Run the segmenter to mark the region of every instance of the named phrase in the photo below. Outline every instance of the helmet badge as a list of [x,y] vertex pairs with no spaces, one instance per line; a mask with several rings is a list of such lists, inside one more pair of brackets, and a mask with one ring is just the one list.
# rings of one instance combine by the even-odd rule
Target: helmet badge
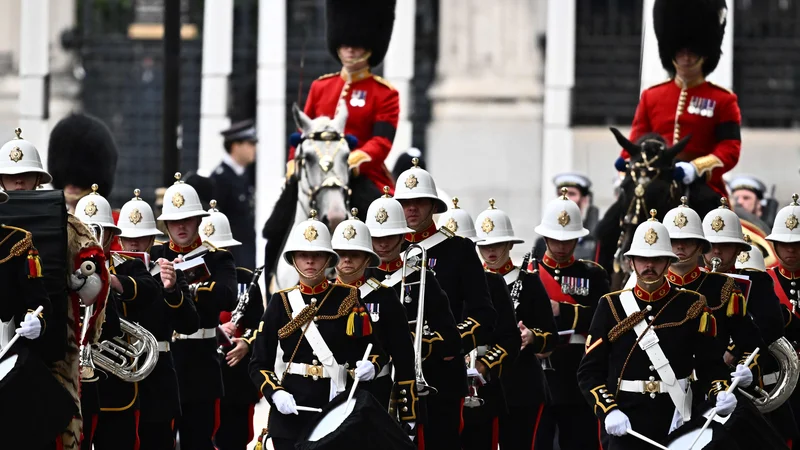
[[785,227],[791,231],[792,231],[796,228],[797,228],[799,223],[797,218],[794,214],[790,214],[787,218],[785,222]]
[[716,232],[719,232],[724,229],[725,225],[725,223],[721,216],[716,216],[711,223],[711,229]]
[[405,183],[406,188],[411,189],[412,189],[418,186],[418,180],[415,176],[415,175],[411,174],[406,178]]
[[176,192],[173,196],[171,201],[173,206],[177,208],[181,208],[185,203],[185,200],[183,196],[180,192]]
[[10,160],[16,163],[20,161],[23,157],[24,156],[20,148],[18,147],[13,147],[9,154],[9,156]]
[[212,222],[208,222],[204,227],[203,231],[206,237],[208,237],[212,236],[215,232],[215,227]]
[[97,214],[98,209],[94,202],[93,201],[89,201],[85,207],[84,212],[88,217],[92,217]]
[[452,218],[449,218],[445,225],[445,229],[446,228],[451,231],[451,232],[456,233],[458,229],[458,224],[455,219],[451,217]]
[[375,218],[377,223],[381,224],[385,223],[388,220],[389,216],[387,212],[384,208],[379,208],[379,209],[376,214]]
[[749,252],[744,251],[740,253],[737,258],[738,262],[743,264],[744,263],[748,262],[750,260],[750,256]]
[[673,222],[676,227],[680,229],[684,228],[688,223],[688,219],[686,215],[685,216],[682,212],[680,213],[679,213],[674,217]]
[[653,228],[649,228],[647,232],[646,232],[644,236],[644,240],[647,244],[652,246],[653,245],[657,242],[658,238],[658,234],[657,233]]
[[559,225],[563,227],[565,227],[569,224],[571,220],[569,214],[566,210],[562,210],[558,215],[557,220]]
[[317,229],[313,226],[309,225],[303,234],[304,238],[309,242],[311,242],[317,239],[318,235]]
[[347,225],[343,231],[343,236],[348,242],[357,236],[357,232],[353,225]]
[[142,214],[141,213],[138,209],[134,208],[130,213],[128,217],[129,220],[131,224],[136,225],[141,222],[142,218]]
[[495,226],[492,220],[488,217],[485,217],[483,221],[481,227],[482,231],[487,234],[494,230]]

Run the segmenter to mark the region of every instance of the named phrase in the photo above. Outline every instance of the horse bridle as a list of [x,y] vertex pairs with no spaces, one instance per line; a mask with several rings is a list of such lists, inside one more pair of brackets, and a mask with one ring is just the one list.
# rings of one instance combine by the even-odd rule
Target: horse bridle
[[[335,131],[319,131],[302,136],[300,143],[296,147],[298,151],[295,160],[300,166],[296,172],[298,177],[298,186],[309,199],[308,208],[301,204],[307,217],[311,209],[317,209],[317,196],[323,189],[332,188],[340,189],[344,195],[346,204],[349,204],[350,189],[336,174],[328,172],[333,168],[334,158],[343,146],[349,150],[347,142],[341,134]],[[307,166],[305,162],[305,153],[304,144],[307,140],[313,142],[313,149],[319,159],[318,163],[323,172],[327,175],[318,186],[310,186]],[[325,147],[320,149],[319,142],[325,142]],[[304,178],[307,182],[305,187],[302,183]],[[332,142],[337,144],[331,149]]]

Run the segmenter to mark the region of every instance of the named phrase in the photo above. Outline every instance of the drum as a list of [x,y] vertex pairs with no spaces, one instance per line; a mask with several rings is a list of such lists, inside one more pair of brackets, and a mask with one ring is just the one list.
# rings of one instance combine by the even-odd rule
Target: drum
[[349,448],[355,446],[362,450],[414,450],[415,447],[407,434],[369,392],[358,388],[349,407],[345,404],[349,391],[345,391],[333,399],[314,419],[301,434],[301,438],[295,446],[296,450],[312,450]]
[[[727,417],[717,417],[702,435],[694,447],[695,450],[721,450],[772,449],[779,450],[788,449],[779,434],[750,401],[740,395],[737,395],[738,403],[733,413]],[[699,414],[690,421],[677,429],[669,436],[668,449],[683,450],[689,449],[706,420],[705,416]]]
[[0,424],[0,432],[4,447],[13,448],[40,448],[55,440],[59,433],[65,429],[77,410],[69,394],[54,377],[39,358],[24,346],[17,344],[15,349],[17,354],[7,355],[0,363],[0,403],[4,410]]

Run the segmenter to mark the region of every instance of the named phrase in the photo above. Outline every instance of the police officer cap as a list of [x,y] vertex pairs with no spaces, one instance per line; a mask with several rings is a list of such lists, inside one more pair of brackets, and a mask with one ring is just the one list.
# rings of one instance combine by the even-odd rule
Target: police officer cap
[[739,175],[731,179],[729,187],[732,192],[742,189],[749,190],[756,194],[758,199],[763,199],[766,188],[765,184],[755,177],[750,175]]
[[226,143],[242,141],[258,142],[256,131],[255,121],[253,119],[249,119],[232,124],[230,128],[221,132],[225,142]]
[[592,184],[588,177],[578,173],[564,173],[554,176],[553,182],[558,191],[563,187],[574,187],[579,189],[582,195],[589,195]]

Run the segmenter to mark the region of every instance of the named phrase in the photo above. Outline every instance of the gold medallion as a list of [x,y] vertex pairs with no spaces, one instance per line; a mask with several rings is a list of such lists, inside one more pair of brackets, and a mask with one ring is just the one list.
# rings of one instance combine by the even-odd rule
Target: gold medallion
[[24,156],[20,148],[18,147],[13,147],[9,155],[10,160],[16,163],[20,161],[23,157]]
[[128,217],[131,224],[136,225],[141,222],[142,218],[142,215],[138,209],[134,208],[130,213]]
[[741,252],[738,256],[737,258],[738,262],[743,264],[749,261],[750,260],[750,256],[749,252]]
[[656,231],[652,228],[651,228],[645,233],[644,237],[644,241],[651,246],[656,243],[658,239],[658,235]]
[[93,201],[89,201],[85,207],[84,212],[88,217],[92,217],[97,214],[98,209]]
[[558,215],[557,220],[559,224],[563,227],[566,227],[570,222],[570,217],[567,211],[566,210],[562,210]]
[[408,176],[405,182],[405,184],[406,188],[411,189],[416,188],[418,184],[418,180],[413,174]]
[[185,199],[184,198],[180,192],[177,192],[173,195],[172,200],[172,205],[177,208],[178,208],[182,207],[185,203]]
[[495,228],[493,221],[488,217],[486,217],[483,221],[481,227],[482,231],[487,234],[494,230],[494,226]]
[[458,229],[458,224],[455,219],[451,217],[446,223],[444,227],[454,233],[456,233]]
[[357,233],[357,232],[353,225],[347,225],[343,231],[343,237],[348,241],[349,241],[356,237]]
[[794,214],[790,214],[787,218],[785,222],[785,225],[787,229],[791,231],[798,227],[798,219]]
[[687,216],[682,213],[678,213],[674,218],[673,222],[676,227],[680,229],[684,227],[688,224],[688,220]]
[[204,226],[203,231],[206,237],[209,237],[215,233],[215,226],[210,222],[209,222]]
[[637,197],[643,197],[645,193],[645,189],[643,185],[639,184],[638,184],[635,189],[634,192]]
[[304,231],[303,235],[306,240],[310,242],[314,241],[318,237],[318,233],[315,227],[310,225],[309,225],[307,229]]
[[379,208],[379,209],[376,214],[375,219],[379,224],[383,224],[387,221],[389,217],[387,211],[383,208]]
[[724,221],[721,216],[716,216],[711,223],[711,228],[713,231],[718,232],[724,229],[725,225]]

